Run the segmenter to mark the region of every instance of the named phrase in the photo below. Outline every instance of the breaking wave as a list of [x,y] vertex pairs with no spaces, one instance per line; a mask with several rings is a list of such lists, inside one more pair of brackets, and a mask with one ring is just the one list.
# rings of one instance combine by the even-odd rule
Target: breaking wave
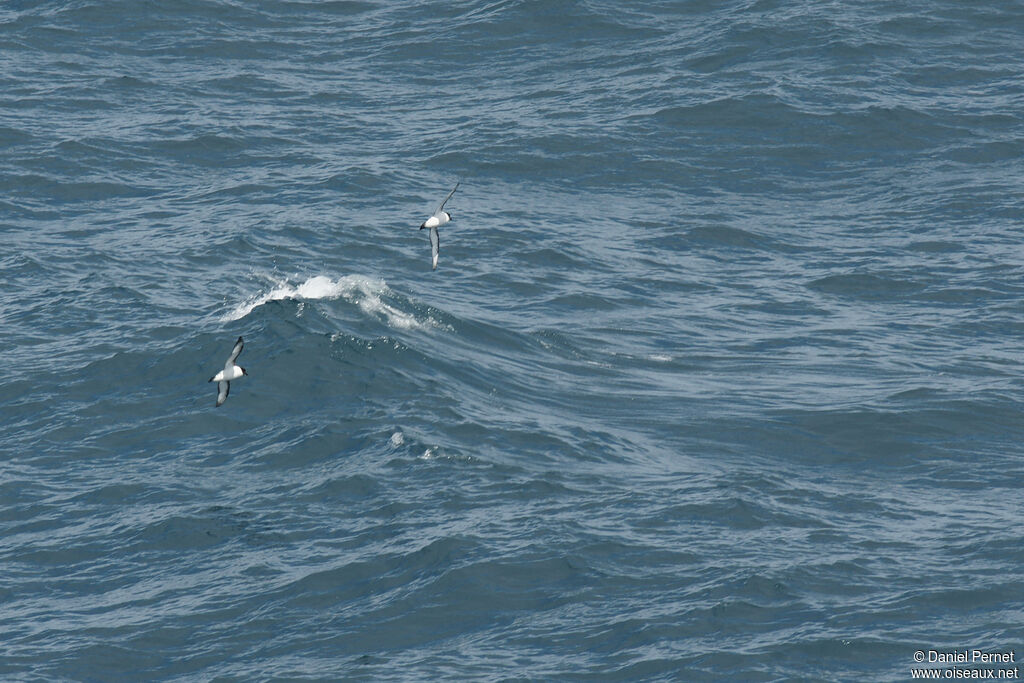
[[307,279],[298,285],[285,280],[278,280],[270,290],[258,293],[236,306],[223,317],[223,321],[234,321],[245,317],[256,308],[271,301],[289,299],[302,301],[343,299],[358,306],[367,315],[383,318],[389,326],[402,329],[414,329],[438,324],[432,319],[419,320],[412,314],[404,311],[384,299],[395,295],[384,280],[358,275],[348,275],[333,280],[327,276],[318,275]]

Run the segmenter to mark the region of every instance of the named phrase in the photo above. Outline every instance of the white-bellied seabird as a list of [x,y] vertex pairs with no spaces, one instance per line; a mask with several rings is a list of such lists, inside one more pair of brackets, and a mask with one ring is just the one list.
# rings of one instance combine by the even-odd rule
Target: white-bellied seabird
[[429,229],[432,259],[432,269],[436,270],[439,253],[439,237],[438,228],[446,224],[452,220],[451,214],[447,211],[443,211],[443,207],[456,191],[461,181],[460,180],[437,209],[420,227],[420,229]]
[[242,351],[244,346],[243,338],[240,336],[237,340],[229,357],[226,362],[223,370],[219,372],[214,376],[210,378],[210,382],[218,381],[218,393],[216,407],[220,407],[226,400],[229,393],[230,385],[230,381],[240,378],[248,373],[245,369],[235,364],[236,360]]

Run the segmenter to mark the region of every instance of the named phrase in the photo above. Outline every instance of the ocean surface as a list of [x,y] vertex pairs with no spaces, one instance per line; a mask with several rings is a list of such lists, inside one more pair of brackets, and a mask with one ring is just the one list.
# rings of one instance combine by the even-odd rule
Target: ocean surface
[[[452,2],[251,0],[3,0],[0,9],[0,673],[2,681],[582,680],[607,681],[910,681],[917,651],[1024,651],[1024,4],[1013,2],[462,0]],[[241,335],[243,377],[220,409],[210,383]],[[417,229],[458,181],[434,272],[427,232]]]

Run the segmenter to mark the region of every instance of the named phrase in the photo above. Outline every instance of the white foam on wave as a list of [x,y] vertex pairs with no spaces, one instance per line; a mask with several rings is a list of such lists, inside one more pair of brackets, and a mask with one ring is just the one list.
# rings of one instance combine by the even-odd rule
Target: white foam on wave
[[[289,299],[302,301],[343,298],[357,305],[364,313],[383,317],[391,327],[405,329],[422,328],[424,323],[416,319],[414,315],[400,310],[382,299],[391,292],[384,280],[355,275],[349,275],[333,280],[325,276],[320,275],[309,278],[300,284],[292,284],[286,280],[278,280],[271,290],[254,296],[237,306],[224,317],[225,321],[238,320],[246,316],[254,309],[271,301]],[[428,318],[426,323],[436,325],[434,321]]]

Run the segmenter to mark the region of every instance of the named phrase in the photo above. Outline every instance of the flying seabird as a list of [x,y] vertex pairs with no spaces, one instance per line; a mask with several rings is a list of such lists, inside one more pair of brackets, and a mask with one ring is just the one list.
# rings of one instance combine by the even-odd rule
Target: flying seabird
[[443,207],[456,191],[461,181],[460,180],[437,209],[420,227],[420,229],[429,229],[432,259],[432,269],[436,270],[439,252],[439,238],[438,227],[446,224],[453,219],[451,215],[448,211],[443,211]]
[[225,364],[223,370],[219,372],[214,376],[210,378],[210,382],[218,381],[218,393],[216,407],[220,407],[226,400],[229,393],[230,385],[230,381],[240,378],[248,373],[245,369],[235,364],[236,360],[242,351],[244,345],[243,338],[240,336],[237,340],[230,355]]

